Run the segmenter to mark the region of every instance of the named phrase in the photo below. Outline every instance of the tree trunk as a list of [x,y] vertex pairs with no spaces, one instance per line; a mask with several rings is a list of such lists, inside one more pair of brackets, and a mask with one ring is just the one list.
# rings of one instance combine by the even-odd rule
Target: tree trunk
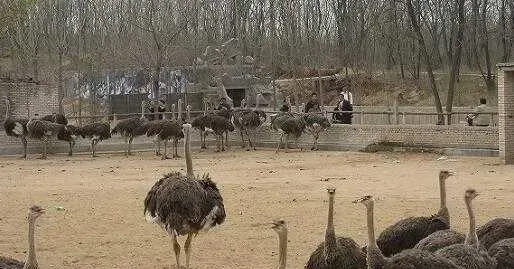
[[456,47],[452,56],[452,68],[450,74],[450,78],[446,103],[447,120],[447,124],[451,125],[452,120],[451,116],[453,103],[455,83],[456,83],[456,79],[460,69],[461,55],[462,50],[463,36],[465,21],[464,4],[465,0],[456,0],[455,5],[455,10],[458,14],[458,27],[456,39],[454,43]]
[[61,52],[59,52],[58,59],[59,64],[58,71],[58,106],[59,112],[60,114],[64,114],[63,103],[64,96],[63,77],[63,53]]
[[416,18],[416,16],[411,0],[407,0],[406,3],[408,15],[410,19],[413,29],[419,44],[421,53],[425,63],[429,79],[430,86],[433,94],[435,106],[438,114],[438,125],[444,124],[444,117],[441,103],[435,78],[433,73],[432,64],[430,60],[430,56],[428,53],[423,36],[421,32],[420,26]]

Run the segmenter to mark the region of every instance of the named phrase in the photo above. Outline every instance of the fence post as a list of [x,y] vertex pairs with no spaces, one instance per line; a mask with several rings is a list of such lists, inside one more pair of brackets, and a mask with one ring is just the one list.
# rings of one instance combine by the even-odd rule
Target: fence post
[[360,124],[364,124],[364,112],[362,109],[360,112]]
[[405,125],[406,123],[406,113],[404,112],[402,112],[402,124]]
[[190,111],[191,113],[191,105],[187,105],[186,108],[186,121],[189,123],[192,121],[190,120],[191,118]]
[[396,99],[395,98],[393,109],[394,116],[393,114],[394,124],[397,125],[399,124],[399,114],[398,114],[399,112],[398,103]]
[[115,112],[113,115],[113,125],[115,126],[117,124],[118,120],[118,116]]
[[176,119],[175,114],[176,105],[174,104],[172,104],[171,107],[171,119],[175,120]]

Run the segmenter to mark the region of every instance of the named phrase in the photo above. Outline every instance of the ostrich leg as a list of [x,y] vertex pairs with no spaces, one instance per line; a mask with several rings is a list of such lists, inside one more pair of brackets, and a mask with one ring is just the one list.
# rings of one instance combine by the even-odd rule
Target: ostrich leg
[[22,137],[21,140],[23,147],[23,154],[22,158],[25,159],[26,159],[27,155],[27,139],[24,137]]
[[163,154],[161,159],[164,160],[168,159],[167,158],[167,140],[164,140],[164,154]]
[[75,143],[74,141],[70,141],[69,144],[69,149],[68,156],[72,156],[73,154],[73,147]]
[[128,154],[128,138],[126,135],[124,138],[125,142],[125,146],[124,155],[127,156]]
[[134,137],[130,137],[128,143],[129,143],[128,146],[128,155],[133,155],[131,149],[133,138]]
[[225,143],[224,136],[223,132],[220,136],[221,144],[221,150],[224,151],[225,151]]
[[229,148],[228,137],[228,131],[226,131],[225,134],[225,145],[228,149]]
[[178,139],[176,138],[174,138],[173,143],[174,151],[173,155],[174,159],[176,157],[181,157],[178,154]]
[[180,269],[180,246],[178,242],[177,241],[177,236],[175,231],[172,231],[171,233],[173,250],[176,258],[176,261],[177,269]]
[[246,147],[246,143],[243,136],[243,130],[241,129],[240,131],[242,143],[241,146],[241,148],[245,148]]
[[95,157],[95,139],[93,139],[92,138],[91,143],[92,157]]
[[248,151],[252,149],[253,147],[253,145],[251,141],[250,134],[249,136],[248,131],[245,127],[245,133],[247,137],[249,145],[249,148],[246,150]]
[[206,131],[204,130],[205,131],[201,131],[201,149],[206,149],[206,145],[205,141],[206,137]]
[[288,151],[289,153],[289,140],[288,142],[289,138],[289,136],[287,133],[285,136],[285,142],[284,146],[286,154]]
[[279,150],[283,140],[284,133],[282,132],[280,136],[280,138],[276,149],[276,153],[278,153]]
[[47,159],[47,139],[45,138],[44,137],[42,141],[43,143],[43,153],[41,157],[41,159]]
[[220,137],[222,141],[223,138],[221,134],[221,136],[217,134],[216,135],[216,148],[217,146],[216,152],[220,152],[221,146]]
[[[185,251],[186,255],[186,269],[189,269],[190,261],[191,250],[192,238],[192,233],[188,233],[188,236],[184,244]],[[222,138],[223,140],[223,137]]]

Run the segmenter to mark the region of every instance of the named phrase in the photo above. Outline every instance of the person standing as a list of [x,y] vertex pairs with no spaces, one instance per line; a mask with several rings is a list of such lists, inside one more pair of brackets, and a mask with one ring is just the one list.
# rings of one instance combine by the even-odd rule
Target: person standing
[[314,92],[313,92],[310,99],[306,105],[304,109],[305,114],[306,113],[317,112],[321,112],[321,108],[318,99],[317,94]]
[[490,122],[490,115],[484,113],[490,112],[488,107],[486,103],[486,99],[484,98],[480,98],[480,104],[474,109],[474,113],[467,115],[466,118],[469,126],[489,126]]
[[[345,94],[345,92],[341,92],[339,96],[340,100],[337,106],[335,107],[334,111],[340,111],[342,112],[333,113],[332,117],[335,123],[347,124],[351,124],[353,116],[351,112],[353,111],[353,107],[351,103],[348,99],[349,95]],[[346,113],[341,113],[344,112]]]

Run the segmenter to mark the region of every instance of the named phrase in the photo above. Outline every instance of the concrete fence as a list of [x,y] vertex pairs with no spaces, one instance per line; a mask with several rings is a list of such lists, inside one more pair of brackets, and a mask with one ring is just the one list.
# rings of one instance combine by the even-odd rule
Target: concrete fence
[[[460,152],[460,154],[481,155],[497,155],[498,147],[498,127],[472,127],[456,125],[343,125],[333,125],[328,131],[320,136],[319,143],[319,148],[323,150],[349,150],[356,151],[370,149],[378,145],[391,145],[397,148],[414,148],[450,152]],[[280,134],[272,130],[269,125],[264,125],[255,134],[256,144],[260,147],[276,147]],[[15,155],[22,153],[22,147],[18,140],[1,134],[0,139],[0,155]],[[124,140],[118,135],[109,140],[99,143],[97,151],[124,151]],[[133,149],[138,150],[151,150],[153,146],[151,139],[144,136],[134,139]],[[68,149],[68,144],[60,141],[52,141],[49,149],[49,153],[66,153]],[[89,140],[78,139],[74,152],[89,152]],[[29,153],[41,153],[40,141],[30,140],[29,145]],[[305,133],[299,141],[301,146],[305,149],[309,149],[313,139]],[[231,146],[240,145],[240,135],[234,131],[229,138]],[[193,146],[198,145],[199,137],[197,132],[193,132]],[[215,147],[213,136],[208,136],[210,146]]]

